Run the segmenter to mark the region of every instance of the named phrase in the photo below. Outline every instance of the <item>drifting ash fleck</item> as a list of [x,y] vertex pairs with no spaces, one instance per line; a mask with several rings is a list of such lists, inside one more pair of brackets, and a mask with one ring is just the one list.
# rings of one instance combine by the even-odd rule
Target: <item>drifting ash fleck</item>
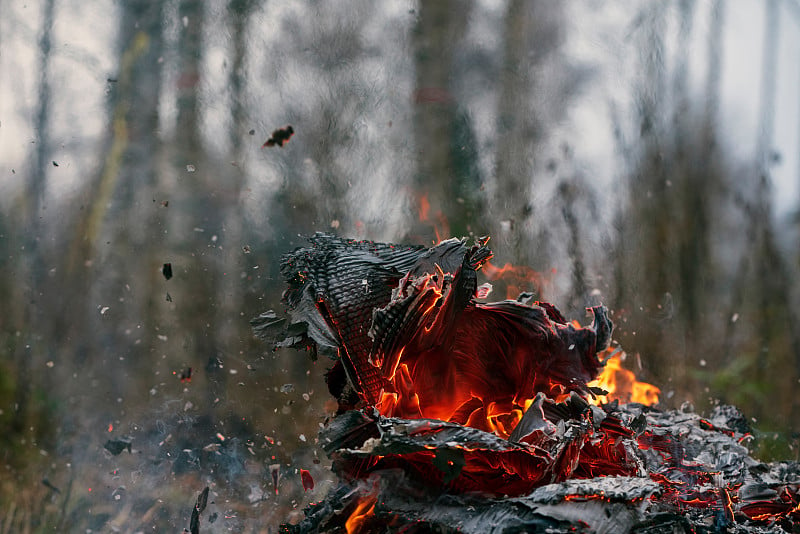
[[121,438],[111,439],[107,440],[104,446],[105,449],[115,456],[119,455],[125,450],[132,454],[132,439],[128,437],[119,437]]

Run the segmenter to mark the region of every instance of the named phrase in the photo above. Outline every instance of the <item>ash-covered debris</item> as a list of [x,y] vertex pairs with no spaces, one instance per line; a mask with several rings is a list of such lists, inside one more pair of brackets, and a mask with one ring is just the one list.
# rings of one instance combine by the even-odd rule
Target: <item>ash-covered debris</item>
[[[291,533],[344,532],[343,523],[353,515],[357,503],[370,503],[369,517],[361,520],[373,530],[354,530],[358,532],[572,532],[576,531],[619,533],[794,532],[800,469],[795,462],[762,463],[752,458],[740,442],[748,436],[735,429],[742,416],[730,406],[719,407],[706,419],[691,411],[663,411],[632,404],[613,407],[608,415],[618,420],[645,421],[644,431],[614,438],[622,449],[636,456],[643,475],[587,477],[589,467],[575,468],[580,477],[543,485],[539,474],[534,475],[539,487],[513,495],[521,487],[507,482],[510,468],[528,476],[533,472],[522,469],[526,462],[511,461],[503,454],[527,455],[532,469],[553,470],[545,461],[536,466],[534,458],[548,458],[547,451],[508,441],[491,434],[452,423],[430,420],[402,420],[359,411],[347,412],[332,420],[320,434],[320,444],[334,459],[334,469],[344,483],[321,502],[306,509],[306,520],[284,529]],[[434,462],[437,455],[456,452],[466,459],[453,483],[444,483],[445,471]],[[471,470],[473,462],[482,455],[486,462],[484,471]],[[513,496],[503,495],[490,487],[498,480]],[[587,450],[588,458],[577,460],[594,464],[596,451]],[[591,426],[599,433],[602,421]],[[472,485],[458,478],[466,477]]]
[[422,247],[402,246],[342,239],[326,234],[317,234],[309,239],[310,246],[284,255],[281,260],[281,272],[288,286],[284,294],[284,301],[288,308],[288,320],[281,319],[273,312],[266,312],[251,322],[257,335],[277,346],[289,346],[312,349],[312,356],[318,352],[335,359],[346,375],[351,388],[355,389],[369,402],[376,403],[378,393],[387,384],[378,369],[368,363],[372,339],[367,335],[374,308],[386,306],[398,282],[427,250]]
[[522,499],[526,502],[540,504],[555,504],[570,500],[576,501],[585,500],[599,500],[625,503],[643,501],[651,497],[660,495],[660,485],[646,477],[607,476],[588,479],[572,479],[559,483],[546,485],[538,488]]
[[309,239],[309,245],[282,256],[281,272],[288,285],[284,298],[289,318],[282,318],[270,310],[251,321],[256,334],[277,346],[292,346],[326,354],[336,360],[327,383],[344,410],[353,406],[351,392],[355,392],[362,405],[382,405],[381,413],[400,416],[447,419],[489,430],[488,424],[478,424],[495,412],[512,415],[493,421],[494,426],[512,427],[523,411],[522,401],[542,391],[552,396],[575,390],[588,392],[586,383],[595,378],[602,365],[596,354],[608,346],[613,326],[603,306],[593,308],[594,323],[589,327],[577,327],[550,304],[507,301],[478,303],[477,271],[493,256],[484,237],[469,247],[464,240],[448,239],[431,248],[350,240],[319,233]]

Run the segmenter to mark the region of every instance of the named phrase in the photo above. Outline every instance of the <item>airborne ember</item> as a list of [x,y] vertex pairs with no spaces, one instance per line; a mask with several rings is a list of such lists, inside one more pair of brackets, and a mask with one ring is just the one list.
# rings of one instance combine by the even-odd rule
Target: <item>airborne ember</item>
[[349,240],[317,233],[306,246],[283,256],[281,270],[288,286],[284,296],[288,319],[269,310],[252,321],[256,333],[279,347],[300,347],[332,357],[334,363],[327,376],[329,390],[339,403],[338,415],[321,431],[320,442],[342,483],[321,503],[306,510],[305,521],[285,528],[293,532],[451,531],[474,532],[575,531],[635,532],[778,531],[795,528],[800,515],[800,470],[794,463],[763,464],[751,458],[742,443],[750,437],[745,419],[732,407],[720,407],[706,420],[689,410],[667,413],[637,402],[658,403],[658,388],[639,382],[619,365],[619,349],[609,349],[613,326],[605,306],[592,307],[593,324],[583,327],[566,319],[555,306],[522,295],[516,300],[481,302],[489,290],[478,286],[477,272],[492,256],[485,237],[468,247],[464,240],[448,239],[431,248]]

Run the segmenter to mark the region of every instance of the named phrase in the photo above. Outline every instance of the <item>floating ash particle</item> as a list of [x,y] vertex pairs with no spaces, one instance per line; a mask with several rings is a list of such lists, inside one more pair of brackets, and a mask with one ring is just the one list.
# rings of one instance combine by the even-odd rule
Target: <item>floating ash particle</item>
[[264,492],[257,484],[252,484],[250,487],[250,492],[247,499],[250,504],[254,504],[264,500]]
[[288,383],[281,386],[280,391],[282,393],[289,393],[295,391],[295,387],[292,383]]
[[[44,486],[57,493],[61,493],[60,489],[51,483],[47,477],[44,477],[41,482]],[[313,481],[312,483],[312,489],[313,487]]]
[[169,302],[173,302],[173,300],[170,294],[167,291],[166,296],[166,301]]
[[290,125],[286,126],[273,131],[270,138],[263,144],[261,148],[276,146],[283,147],[287,143],[294,133],[294,128]]
[[192,367],[188,367],[180,373],[180,382],[183,383],[190,383],[192,379],[192,375],[193,371]]
[[52,161],[52,165],[55,167],[59,167],[59,165],[56,161]]
[[246,254],[250,254],[251,253],[251,249],[249,245],[243,245],[242,247],[242,251]]
[[219,440],[224,442],[226,439],[224,435],[220,433],[217,433],[216,436]]
[[169,206],[169,200],[163,200],[165,201],[161,201],[161,206],[166,208],[167,207]]
[[162,273],[163,275],[166,280],[170,280],[173,276],[172,267],[171,263],[164,263],[162,267]]
[[108,311],[110,308],[107,306],[104,306],[100,307],[100,313],[101,315],[105,315]]
[[52,361],[48,361],[46,364],[47,367],[49,368],[53,368],[54,366],[54,362]]
[[105,444],[104,443],[104,448],[110,452],[114,456],[121,454],[126,448],[129,453],[132,453],[132,439],[128,437],[122,437],[120,438],[107,440]]
[[491,292],[493,288],[492,284],[487,282],[479,286],[476,291],[475,298],[480,299],[486,299]]
[[186,167],[187,172],[192,173],[193,173],[196,171],[196,167],[195,166],[191,164],[187,164]]

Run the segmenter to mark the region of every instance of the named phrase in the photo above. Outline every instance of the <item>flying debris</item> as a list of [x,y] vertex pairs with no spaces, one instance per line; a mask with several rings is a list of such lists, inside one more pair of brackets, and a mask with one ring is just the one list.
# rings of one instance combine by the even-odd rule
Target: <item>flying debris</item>
[[128,453],[132,453],[132,439],[129,437],[122,437],[120,438],[107,440],[105,444],[104,443],[104,448],[110,452],[114,456],[118,455],[127,449]]
[[304,491],[313,490],[314,486],[314,481],[309,471],[304,469],[300,469],[301,480],[304,490]]
[[190,523],[190,530],[191,534],[199,534],[199,529],[200,515],[205,509],[207,505],[209,492],[209,488],[207,485],[198,497],[192,511]]
[[[60,489],[51,483],[47,477],[44,477],[41,482],[45,486],[56,493],[61,493]],[[312,486],[313,488],[313,483]]]
[[282,147],[288,142],[294,133],[294,128],[290,125],[285,126],[285,127],[277,129],[273,131],[270,138],[263,144],[261,148],[277,146]]
[[279,471],[280,467],[279,464],[272,464],[270,467],[271,476],[273,484],[273,487],[275,495],[278,495],[279,490],[278,485],[280,475]]
[[179,378],[181,383],[190,383],[192,379],[193,370],[192,367],[188,367],[184,370],[182,370]]

